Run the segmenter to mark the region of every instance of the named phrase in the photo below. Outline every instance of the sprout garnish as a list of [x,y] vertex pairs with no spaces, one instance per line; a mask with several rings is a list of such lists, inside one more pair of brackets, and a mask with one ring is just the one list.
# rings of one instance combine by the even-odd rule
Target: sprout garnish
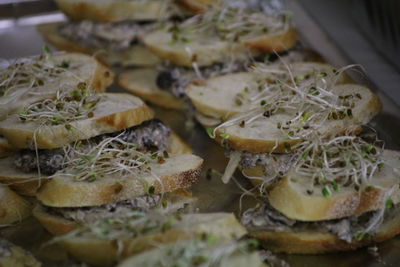
[[53,61],[50,54],[44,48],[44,54],[36,58],[30,58],[9,63],[7,67],[0,70],[0,97],[7,97],[0,101],[1,104],[7,104],[27,93],[34,94],[43,94],[43,90],[36,92],[31,89],[33,89],[44,86],[58,79],[67,72],[72,78],[79,80],[79,78],[68,70],[71,62],[64,60],[58,65]]
[[180,43],[187,44],[195,39],[203,43],[207,40],[212,41],[218,40],[225,41],[239,41],[246,38],[247,39],[253,38],[268,34],[287,30],[289,26],[289,21],[285,14],[278,14],[274,16],[270,15],[266,15],[260,12],[252,12],[242,9],[238,9],[227,7],[215,7],[202,14],[193,17],[178,25],[173,25],[168,30],[172,35],[172,39],[171,44]]
[[19,117],[22,122],[36,121],[46,125],[56,125],[65,124],[67,129],[71,130],[71,127],[68,123],[78,120],[90,118],[94,116],[93,112],[97,104],[100,100],[100,96],[93,91],[84,83],[78,83],[76,90],[58,90],[55,98],[50,98],[34,103],[30,105],[20,112]]
[[242,112],[221,124],[215,128],[210,136],[217,136],[216,132],[233,125],[238,125],[244,129],[253,122],[262,118],[271,118],[275,115],[281,114],[288,118],[281,121],[278,121],[276,127],[287,139],[305,139],[329,121],[340,120],[353,117],[353,109],[362,96],[358,94],[337,95],[331,91],[337,82],[338,78],[349,66],[335,71],[335,75],[322,75],[314,70],[309,70],[307,74],[301,75],[303,79],[295,78],[293,71],[288,65],[284,64],[279,68],[272,68],[262,64],[256,64],[253,68],[253,72],[257,78],[257,82],[252,87],[246,86],[243,92],[238,94],[234,100],[236,105],[240,102],[240,106],[248,107],[247,111]]
[[[148,174],[154,177],[162,185],[161,179],[154,174],[151,169],[151,164],[164,164],[167,154],[161,151],[153,152],[143,151],[139,150],[135,144],[124,141],[120,137],[122,133],[115,137],[110,137],[106,138],[99,143],[94,145],[88,144],[82,147],[74,149],[74,151],[66,162],[67,167],[62,171],[62,175],[70,176],[77,181],[83,181],[92,182],[105,177],[109,177],[115,175],[119,177],[130,176],[134,175],[135,177],[141,174]],[[155,192],[154,186],[147,186],[147,193],[151,194]]]

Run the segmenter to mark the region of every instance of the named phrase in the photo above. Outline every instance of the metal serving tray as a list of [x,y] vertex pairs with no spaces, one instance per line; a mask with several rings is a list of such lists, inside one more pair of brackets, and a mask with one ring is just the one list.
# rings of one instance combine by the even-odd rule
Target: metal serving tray
[[[227,162],[222,148],[211,140],[200,126],[196,125],[192,131],[188,131],[184,126],[185,118],[181,112],[166,110],[155,107],[158,117],[168,124],[191,145],[195,153],[205,159],[205,166],[199,183],[192,187],[194,193],[200,200],[199,210],[205,212],[228,211],[239,213],[239,199],[242,192],[234,181],[225,186],[218,178],[206,179],[206,169],[213,168],[223,172]],[[378,244],[379,257],[372,256],[366,248],[354,251],[320,255],[277,255],[293,266],[333,266],[337,267],[346,266],[400,266],[400,237]],[[56,21],[64,19],[61,14],[50,14],[27,19],[21,19],[17,21],[0,22],[0,58],[12,58],[38,54],[44,42],[36,31],[34,24],[42,22]],[[63,262],[67,263],[68,258],[65,251],[55,245],[42,245],[52,238],[39,224],[34,218],[30,218],[15,226],[3,228],[0,233],[11,241],[33,252],[36,257],[43,262],[45,266],[60,266]],[[299,4],[293,1],[290,7],[295,14],[295,23],[299,30],[303,45],[317,51],[329,62],[337,66],[343,66],[351,63],[329,38],[310,17]],[[380,97],[383,104],[383,112],[370,123],[378,130],[381,138],[385,140],[388,148],[400,149],[399,139],[400,133],[400,108],[381,92],[376,90],[375,86],[367,81],[365,77],[354,72],[350,74],[355,81],[365,84],[375,90]],[[248,184],[238,173],[235,180],[243,186]],[[115,92],[122,92],[122,89],[115,85],[109,90]],[[251,200],[244,198],[243,205]]]

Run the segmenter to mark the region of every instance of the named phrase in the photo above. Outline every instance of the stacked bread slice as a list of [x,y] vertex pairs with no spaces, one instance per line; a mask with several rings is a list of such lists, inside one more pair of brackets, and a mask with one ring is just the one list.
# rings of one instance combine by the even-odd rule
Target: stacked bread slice
[[166,21],[171,18],[185,16],[188,12],[178,4],[171,0],[167,1],[144,1],[140,0],[130,1],[103,1],[79,0],[60,0],[56,2],[61,11],[65,13],[71,20],[70,22],[43,24],[38,26],[38,30],[42,35],[46,41],[61,50],[91,54],[95,54],[99,59],[108,64],[114,65],[131,66],[151,66],[159,63],[159,59],[143,46],[141,38],[143,34],[159,26],[159,23]]
[[[124,94],[96,92],[95,87],[101,92],[110,81],[103,81],[96,76],[99,63],[84,64],[89,57],[76,54],[70,56],[46,54],[44,59],[45,70],[36,70],[32,79],[59,69],[59,63],[66,69],[51,76],[51,80],[44,80],[32,88],[23,88],[24,84],[10,80],[5,89],[5,93],[26,90],[23,101],[15,101],[24,107],[11,109],[1,122],[0,131],[12,148],[12,153],[1,159],[0,180],[24,195],[35,196],[38,201],[34,214],[44,227],[54,234],[65,234],[75,229],[78,224],[87,225],[120,216],[121,219],[138,214],[146,214],[150,210],[163,206],[171,213],[194,201],[190,192],[184,189],[196,182],[199,176],[203,160],[192,154],[190,148],[162,122],[154,118],[154,112],[140,99],[131,95]],[[7,224],[21,220],[30,215],[32,205],[6,187],[2,188],[2,223]],[[25,72],[19,72],[21,65],[16,65],[14,79],[21,77],[31,79]],[[63,59],[53,66],[48,62]],[[109,74],[107,78],[112,78],[112,73],[108,70]],[[166,216],[167,210],[161,216]]]
[[321,253],[339,250],[348,250],[390,238],[400,232],[397,213],[400,195],[398,181],[399,152],[387,150],[376,140],[366,140],[355,135],[361,132],[361,126],[369,122],[380,110],[379,98],[367,88],[352,83],[344,73],[347,68],[337,69],[326,64],[306,63],[287,64],[283,61],[280,66],[257,65],[252,71],[223,76],[207,80],[201,84],[192,84],[187,89],[187,94],[196,108],[200,122],[207,127],[208,134],[228,149],[230,160],[222,180],[227,183],[237,167],[256,185],[256,194],[261,203],[243,214],[242,221],[249,231],[267,247],[279,252],[296,253]]
[[[62,88],[67,91],[79,84],[91,87],[98,92],[103,92],[113,79],[113,72],[92,58],[81,54],[56,54],[52,55],[45,51],[43,55],[37,57],[18,59],[5,65],[0,71],[0,76],[2,77],[1,90],[1,106],[0,117],[2,121],[10,116],[21,111],[25,106],[33,102],[39,101],[44,98],[52,97],[56,94],[57,88]],[[11,190],[7,186],[3,185],[1,187],[2,202],[1,209],[1,224],[6,225],[21,221],[31,214],[32,204]],[[1,180],[7,185],[16,181],[13,176],[13,167],[3,163],[8,161],[16,148],[1,134],[0,142],[1,167],[2,172],[6,174],[5,180]],[[28,192],[32,190],[30,184],[18,184],[14,185],[23,191]],[[18,180],[25,178],[23,173],[22,177],[17,176]],[[11,179],[7,179],[10,173]]]
[[[267,15],[259,11],[249,10],[245,8],[230,7],[229,2],[224,5],[217,5],[210,8],[205,12],[179,23],[175,22],[153,30],[143,36],[144,44],[163,61],[157,67],[130,70],[122,73],[119,78],[119,84],[124,88],[152,103],[166,108],[179,109],[187,108],[187,100],[184,89],[192,82],[200,83],[205,79],[221,75],[243,71],[250,65],[257,61],[265,61],[266,57],[270,62],[279,53],[285,53],[297,43],[297,37],[288,17],[282,14]],[[311,57],[309,52],[301,50],[289,52],[285,57],[289,59],[307,60]],[[187,4],[188,1],[181,1]]]

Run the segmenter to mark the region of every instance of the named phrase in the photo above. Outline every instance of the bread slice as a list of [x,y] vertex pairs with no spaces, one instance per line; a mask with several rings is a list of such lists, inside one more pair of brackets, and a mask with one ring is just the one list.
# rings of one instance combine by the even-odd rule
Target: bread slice
[[110,265],[114,264],[119,260],[155,247],[161,244],[174,243],[178,240],[182,240],[210,235],[221,241],[227,241],[242,237],[246,232],[243,226],[238,222],[233,214],[229,213],[212,213],[208,214],[195,214],[181,215],[181,220],[171,228],[163,232],[139,235],[138,237],[134,238],[129,237],[128,231],[125,239],[119,240],[111,240],[103,238],[95,237],[90,233],[74,236],[64,238],[60,243],[73,257],[86,263],[97,265]]
[[0,188],[0,225],[5,225],[14,223],[19,222],[31,215],[32,205],[26,200],[5,186],[3,184]]
[[[233,59],[238,60],[242,60],[247,58],[249,54],[272,53],[286,51],[295,45],[297,41],[297,36],[296,32],[289,24],[283,25],[281,20],[277,18],[269,17],[261,13],[256,14],[255,21],[260,20],[260,24],[264,27],[265,33],[251,31],[243,33],[237,33],[235,38],[229,37],[225,30],[232,26],[245,22],[238,19],[246,20],[250,18],[245,16],[254,16],[250,13],[245,13],[244,18],[239,11],[220,9],[211,9],[207,12],[198,16],[197,20],[192,18],[179,25],[170,26],[163,29],[157,30],[144,35],[143,40],[144,44],[155,54],[162,59],[167,60],[177,65],[192,67],[194,62],[199,66],[207,66],[216,63],[228,61]],[[226,24],[232,21],[232,24],[221,30],[219,20]],[[217,36],[219,31],[223,32],[227,36]],[[228,12],[237,12],[229,16]],[[243,30],[240,26],[238,30]]]
[[117,0],[104,0],[100,1],[94,0],[55,0],[60,10],[73,20],[90,20],[102,22],[109,22],[131,20],[157,20],[161,18],[167,18],[174,15],[178,15],[179,11],[174,5],[173,1],[157,0],[148,1],[136,0],[131,1]]
[[390,239],[394,237],[400,233],[400,222],[399,215],[398,211],[391,219],[384,221],[375,234],[369,238],[365,238],[360,241],[353,240],[351,243],[339,239],[336,235],[326,232],[313,231],[309,230],[285,231],[281,232],[263,231],[250,231],[251,236],[258,239],[265,248],[277,253],[302,254],[319,254],[340,251],[352,250]]
[[[278,122],[287,120],[291,118],[282,113],[268,118],[260,118],[253,122],[249,130],[247,127],[243,128],[238,125],[229,126],[220,130],[229,135],[228,142],[232,149],[248,151],[254,153],[264,153],[271,152],[282,153],[287,150],[287,146],[291,146],[299,142],[299,139],[289,139],[283,135],[276,126]],[[324,123],[318,130],[318,134],[324,136],[334,136],[338,134],[349,133],[357,133],[360,126],[369,122],[381,109],[381,104],[377,95],[365,87],[353,84],[335,86],[333,92],[341,97],[352,93],[361,95],[363,98],[357,101],[356,105],[352,110],[352,117],[347,117],[341,120],[330,120]]]
[[[59,74],[47,80],[44,78],[44,85],[31,88],[20,88],[21,93],[12,92],[8,95],[0,97],[1,104],[0,111],[0,118],[4,119],[6,115],[14,112],[18,112],[24,107],[31,103],[39,101],[46,98],[53,97],[57,91],[61,86],[66,87],[70,86],[73,87],[82,82],[99,92],[104,92],[107,87],[112,84],[114,76],[113,72],[94,58],[83,54],[75,53],[63,53],[57,54],[49,55],[49,63],[44,63],[48,65],[52,64],[57,70]],[[36,59],[29,59],[29,62],[35,63]],[[59,67],[65,64],[69,67]]]
[[[57,236],[66,234],[76,229],[78,225],[91,222],[85,221],[85,218],[79,219],[74,220],[65,218],[61,215],[51,213],[44,205],[37,204],[33,210],[33,215],[41,224],[46,230],[52,234]],[[168,213],[172,213],[189,205],[193,205],[193,204],[197,199],[192,197],[192,193],[188,190],[184,189],[179,189],[170,193],[167,193],[162,196],[162,202],[166,204],[166,208],[168,208]],[[97,219],[105,219],[104,214],[108,213],[112,215],[114,213],[110,212],[103,211],[96,213]],[[86,207],[85,210],[90,209]],[[159,206],[154,208],[160,208]]]
[[59,34],[58,27],[63,23],[49,23],[47,24],[42,24],[38,25],[37,29],[44,39],[44,40],[58,49],[71,52],[76,52],[93,55],[99,60],[108,65],[135,66],[153,66],[158,64],[162,61],[141,44],[134,45],[126,49],[120,51],[102,50],[98,48],[85,46],[71,41]]
[[264,37],[256,40],[248,41],[245,43],[234,43],[226,41],[219,41],[203,44],[192,42],[185,44],[173,44],[173,38],[171,34],[161,30],[150,33],[144,36],[143,40],[146,46],[156,55],[160,58],[171,62],[177,65],[183,66],[192,67],[194,62],[199,66],[208,66],[217,63],[229,60],[233,55],[238,60],[242,60],[248,58],[249,51],[248,49],[253,47],[258,51],[268,53],[285,51],[294,46],[297,41],[297,37],[294,29],[290,29],[285,32]]
[[120,74],[118,78],[118,83],[120,86],[147,101],[161,107],[175,109],[184,109],[185,105],[184,100],[178,98],[169,92],[161,89],[157,86],[156,82],[158,74],[159,73],[156,68],[145,68],[141,69],[129,70]]
[[[7,184],[14,190],[20,194],[28,196],[35,196],[39,188],[46,182],[48,177],[43,176],[40,180],[37,172],[27,173],[21,171],[16,169],[13,162],[14,160],[14,154],[9,154],[8,157],[2,158],[0,160],[0,182]],[[192,150],[187,143],[184,142],[175,132],[171,131],[170,143],[166,151],[170,154],[191,154]]]
[[[270,66],[266,65],[262,67],[262,73],[256,70],[214,77],[206,80],[202,83],[192,83],[185,90],[188,96],[196,108],[196,110],[202,114],[210,117],[227,119],[239,113],[243,113],[255,105],[259,105],[259,102],[255,103],[243,101],[239,106],[236,101],[237,95],[244,92],[247,87],[249,91],[245,95],[250,98],[259,94],[257,81],[264,79],[268,80],[272,83],[281,78],[274,73],[288,73],[288,71],[282,63],[287,61],[283,58],[282,61],[278,60],[278,65]],[[294,77],[299,77],[308,75],[313,77],[321,73],[327,73],[326,81],[329,81],[337,78],[333,71],[337,69],[330,64],[311,62],[295,62],[288,65]],[[349,83],[350,79],[345,73],[341,73],[337,79],[337,84],[344,84]]]
[[0,158],[2,158],[6,157],[10,154],[13,149],[11,145],[9,143],[4,137],[0,136]]
[[307,193],[311,179],[303,177],[292,170],[283,178],[276,183],[272,185],[268,192],[268,198],[271,206],[289,218],[301,221],[317,221],[335,219],[362,214],[366,212],[379,209],[385,205],[388,191],[394,186],[393,191],[390,196],[394,204],[400,203],[400,191],[398,182],[399,174],[395,167],[400,165],[400,151],[384,150],[382,157],[384,164],[382,168],[376,172],[370,181],[369,187],[363,191],[357,191],[352,187],[341,187],[339,192],[335,192],[332,196],[328,197],[323,196],[321,186],[315,186],[312,196]]
[[151,119],[154,115],[153,111],[138,98],[127,94],[108,93],[106,94],[100,94],[100,100],[94,108],[92,117],[68,123],[72,127],[66,127],[66,124],[52,125],[45,125],[36,121],[21,121],[18,114],[10,116],[5,120],[0,123],[0,130],[8,141],[16,148],[34,148],[47,149],[58,148],[67,145],[72,142],[93,137],[101,134],[115,132],[137,125],[147,120]]
[[[76,182],[68,174],[58,173],[49,181],[40,188],[36,196],[44,205],[54,207],[75,207],[96,206],[128,199],[146,194],[148,188],[153,187],[156,194],[167,192],[171,192],[177,189],[189,187],[196,182],[199,177],[203,160],[195,155],[187,154],[175,155],[166,158],[164,163],[149,163],[151,170],[151,174],[143,173],[137,176],[131,175],[120,177],[118,173],[112,176],[105,177],[92,182]],[[157,178],[161,180],[161,185]]]
[[120,263],[118,267],[142,266],[153,267],[161,266],[159,264],[166,264],[180,261],[182,256],[178,253],[183,253],[188,262],[193,262],[197,259],[201,258],[200,262],[206,266],[209,264],[213,264],[216,266],[221,266],[240,267],[244,266],[251,267],[267,267],[261,258],[259,252],[248,252],[244,250],[242,244],[238,243],[236,249],[232,247],[236,244],[219,242],[215,243],[205,243],[208,241],[192,240],[188,241],[182,241],[172,244],[163,245],[151,250],[129,258]]
[[32,267],[39,267],[43,265],[38,261],[35,258],[31,253],[15,245],[1,237],[0,242],[0,246],[2,250],[2,252],[0,258],[0,266],[6,267],[10,266],[17,267],[23,267],[27,266]]

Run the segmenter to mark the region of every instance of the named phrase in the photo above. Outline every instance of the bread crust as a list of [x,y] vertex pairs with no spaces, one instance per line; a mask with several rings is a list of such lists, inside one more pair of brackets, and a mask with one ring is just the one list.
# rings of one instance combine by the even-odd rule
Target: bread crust
[[[238,238],[244,235],[246,231],[236,219],[233,214],[225,213],[214,213],[210,214],[202,214],[182,215],[183,218],[188,217],[194,217],[189,220],[194,223],[181,229],[175,228],[168,230],[163,233],[158,233],[122,240],[123,247],[122,252],[118,255],[118,245],[116,240],[112,241],[99,239],[79,238],[71,238],[60,243],[74,258],[87,263],[97,265],[111,265],[122,259],[150,249],[160,244],[173,243],[179,240],[183,240],[191,238],[198,238],[206,234],[210,234],[221,240],[231,240],[234,238]],[[195,220],[194,218],[199,218]]]
[[19,222],[31,215],[32,205],[26,200],[5,186],[0,186],[0,224],[5,225],[14,223]]
[[184,100],[178,98],[168,91],[159,89],[156,83],[158,72],[155,68],[145,68],[139,69],[126,71],[120,74],[118,80],[118,84],[123,88],[131,92],[145,100],[155,105],[170,109],[176,109],[180,110],[185,108],[185,104]]
[[277,53],[285,51],[291,48],[296,44],[298,39],[297,32],[294,28],[290,27],[285,33],[281,34],[268,35],[260,38],[256,38],[244,41],[244,44],[249,47],[258,51],[258,52],[269,53],[277,52]]
[[[107,87],[112,84],[114,76],[113,72],[105,66],[93,58],[83,54],[75,53],[62,53],[50,55],[50,59],[57,67],[65,61],[69,63],[69,66],[64,73],[60,73],[59,76],[52,81],[41,86],[33,88],[26,93],[16,98],[4,96],[2,98],[5,104],[0,107],[0,120],[4,119],[9,115],[19,112],[26,106],[35,102],[37,102],[47,98],[51,98],[55,96],[56,92],[60,89],[60,84],[65,88],[72,88],[82,81],[98,92],[104,92]],[[40,91],[40,95],[36,93]]]
[[96,106],[93,112],[95,116],[82,120],[70,122],[71,128],[67,129],[64,124],[56,125],[44,126],[34,122],[21,122],[17,114],[10,116],[5,120],[0,123],[0,130],[8,141],[16,148],[33,148],[46,149],[59,148],[72,142],[93,137],[101,134],[119,131],[139,124],[154,117],[154,112],[141,100],[131,95],[125,94],[108,93],[101,95],[101,100]]
[[178,0],[175,2],[180,5],[194,14],[199,14],[205,12],[207,8],[207,6],[214,4],[220,4],[222,3],[218,0]]
[[106,1],[70,0],[55,0],[60,10],[73,20],[90,20],[102,22],[111,22],[129,20],[155,20],[166,16],[165,11],[166,4],[164,0],[150,1],[120,1],[116,0]]
[[[247,87],[256,86],[256,82],[259,77],[255,72],[239,72],[210,78],[199,84],[193,83],[188,86],[185,90],[188,96],[195,106],[197,110],[204,115],[217,118],[229,118],[237,114],[248,110],[249,106],[247,105],[238,105],[234,102],[238,93],[243,93],[244,88]],[[319,71],[323,71],[329,74],[329,78],[334,78],[333,71],[335,68],[329,64],[316,62],[297,62],[289,64],[293,74],[293,75],[302,74],[302,75],[309,74]],[[337,84],[348,84],[350,80],[347,74],[342,73],[338,79]],[[266,67],[269,69],[274,70],[283,66],[273,64]],[[307,50],[302,53],[309,54],[310,59],[317,57]],[[265,78],[269,78],[268,73]],[[282,61],[286,62],[283,57]],[[270,76],[272,80],[274,76]]]
[[57,28],[63,23],[49,23],[47,24],[41,24],[37,26],[37,29],[44,39],[47,42],[60,50],[82,53],[95,56],[98,60],[104,64],[109,65],[136,66],[153,66],[159,64],[161,61],[147,49],[142,45],[135,45],[123,51],[111,51],[103,50],[98,48],[90,47],[75,43],[60,35]]
[[340,251],[354,250],[361,247],[368,246],[368,245],[384,241],[392,238],[400,233],[400,221],[398,217],[396,217],[382,225],[376,234],[372,236],[372,238],[363,240],[359,242],[355,241],[348,243],[340,239],[333,234],[329,233],[305,231],[299,232],[270,232],[264,231],[254,232],[250,232],[250,236],[251,236],[259,240],[263,246],[277,253],[300,254],[315,254],[330,253]]

